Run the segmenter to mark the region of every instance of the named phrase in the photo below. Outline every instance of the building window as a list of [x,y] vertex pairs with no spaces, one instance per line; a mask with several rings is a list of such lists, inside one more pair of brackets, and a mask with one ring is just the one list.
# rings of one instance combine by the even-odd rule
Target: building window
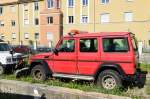
[[51,17],[47,17],[47,22],[48,24],[52,24],[53,22],[53,17],[49,16]]
[[39,25],[39,19],[37,18],[35,18],[35,25]]
[[35,33],[35,40],[39,40],[39,33]]
[[56,7],[59,8],[60,8],[60,0],[56,0]]
[[24,21],[24,25],[28,25],[29,23],[29,15],[28,4],[24,4],[24,14],[23,12],[24,17],[23,15]]
[[68,0],[68,7],[73,7],[74,5],[74,0]]
[[109,2],[109,0],[100,0],[101,4],[108,4]]
[[47,32],[47,35],[46,36],[47,40],[52,41],[53,41],[53,34],[51,32]]
[[54,4],[53,0],[47,0],[47,4],[48,8],[52,8],[54,5]]
[[4,26],[4,21],[1,21],[0,19],[0,27]]
[[83,15],[81,21],[81,23],[88,23],[88,16],[87,15]]
[[0,15],[4,14],[3,13],[3,8],[4,7],[0,6]]
[[35,11],[39,10],[39,3],[38,2],[34,2],[34,9]]
[[124,14],[124,18],[126,19],[123,19],[127,22],[129,22],[133,21],[133,13],[131,12],[125,12]]
[[25,39],[29,39],[29,33],[24,33],[24,37]]
[[16,33],[12,33],[12,39],[16,39]]
[[83,6],[87,6],[88,4],[88,0],[82,0],[82,4]]
[[132,2],[134,0],[127,0],[128,2]]
[[10,8],[11,12],[15,12],[15,6],[10,6]]
[[74,17],[72,16],[68,16],[68,23],[74,23]]
[[100,23],[108,23],[109,21],[109,14],[107,13],[103,13],[105,14],[101,14],[101,16],[99,17],[101,17],[100,21],[102,22]]
[[5,39],[5,35],[3,34],[4,33],[0,34],[0,39],[4,40]]
[[11,24],[13,27],[17,25],[16,24],[15,20],[13,20],[12,19]]
[[28,25],[29,23],[29,19],[24,19],[24,25]]

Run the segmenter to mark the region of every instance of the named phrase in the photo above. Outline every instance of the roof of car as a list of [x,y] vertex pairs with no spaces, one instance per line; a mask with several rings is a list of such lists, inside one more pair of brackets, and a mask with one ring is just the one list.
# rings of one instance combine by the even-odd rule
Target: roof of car
[[[124,36],[130,34],[130,32],[101,32],[93,33],[84,32],[77,34],[73,35],[73,37],[86,37],[99,36]],[[68,36],[64,36],[66,37],[70,37],[70,35],[66,35]]]

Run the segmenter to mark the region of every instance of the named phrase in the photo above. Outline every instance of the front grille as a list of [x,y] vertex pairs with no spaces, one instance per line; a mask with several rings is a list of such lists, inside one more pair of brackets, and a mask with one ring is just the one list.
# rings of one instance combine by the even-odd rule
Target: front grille
[[13,58],[13,61],[17,61],[17,58]]

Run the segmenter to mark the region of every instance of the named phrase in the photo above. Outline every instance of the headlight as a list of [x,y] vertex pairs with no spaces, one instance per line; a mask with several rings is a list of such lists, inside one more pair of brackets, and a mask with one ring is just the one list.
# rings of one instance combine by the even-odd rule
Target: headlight
[[6,60],[7,62],[11,62],[13,60],[11,58],[7,58]]

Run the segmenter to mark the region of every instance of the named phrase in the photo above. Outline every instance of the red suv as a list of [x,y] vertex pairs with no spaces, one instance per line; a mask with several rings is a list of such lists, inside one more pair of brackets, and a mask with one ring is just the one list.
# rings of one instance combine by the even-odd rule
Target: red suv
[[49,77],[58,77],[76,79],[94,81],[99,85],[104,88],[107,89],[113,89],[113,88],[122,86],[123,81],[136,81],[138,77],[138,71],[137,73],[138,63],[138,57],[139,59],[137,46],[136,44],[134,34],[127,32],[109,32],[103,33],[105,32],[95,33],[85,33],[76,32],[72,33],[68,33],[69,35],[64,37],[60,40],[56,46],[56,48],[51,52],[40,54],[35,55],[30,58],[31,68],[31,74],[35,80],[45,80]]

